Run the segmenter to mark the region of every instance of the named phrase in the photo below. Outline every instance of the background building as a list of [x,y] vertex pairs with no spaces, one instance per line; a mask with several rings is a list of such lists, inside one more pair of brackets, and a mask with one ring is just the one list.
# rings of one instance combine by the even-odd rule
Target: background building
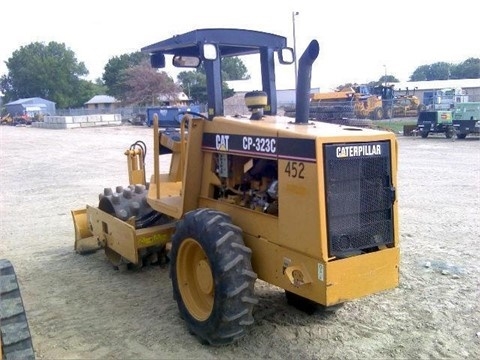
[[89,100],[83,105],[88,109],[103,110],[107,110],[114,109],[119,105],[119,101],[113,97],[112,96],[104,95],[96,95]]
[[19,116],[26,115],[32,118],[36,115],[55,115],[56,111],[56,107],[54,102],[44,99],[37,97],[29,98],[19,99],[15,101],[5,104],[6,112],[13,116]]
[[445,89],[456,89],[461,91],[466,97],[461,100],[455,102],[464,102],[465,100],[469,102],[480,102],[480,79],[452,79],[450,80],[438,80],[428,81],[404,82],[394,83],[395,87],[394,87],[396,95],[404,95],[408,92],[410,95],[415,94],[423,103],[424,95],[428,95],[435,91]]

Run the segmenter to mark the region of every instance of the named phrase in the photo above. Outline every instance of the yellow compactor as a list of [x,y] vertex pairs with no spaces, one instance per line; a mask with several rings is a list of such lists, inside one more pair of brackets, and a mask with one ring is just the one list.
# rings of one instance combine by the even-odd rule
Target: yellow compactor
[[[239,29],[198,29],[145,47],[141,50],[150,54],[152,66],[161,69],[170,56],[174,66],[195,68],[203,63],[207,79],[208,108],[205,114],[186,112],[176,128],[163,129],[156,118],[153,125],[154,148],[153,175],[145,177],[144,150],[141,142],[135,143],[126,151],[130,178],[128,186],[105,190],[98,205],[72,211],[76,232],[75,248],[79,254],[102,249],[115,266],[136,267],[164,259],[168,261],[175,300],[188,329],[203,342],[214,345],[228,344],[244,336],[253,322],[252,310],[257,302],[254,289],[257,278],[284,289],[289,303],[307,311],[322,307],[327,309],[351,300],[396,287],[399,280],[399,235],[397,197],[397,142],[394,134],[390,132],[310,121],[309,104],[311,69],[319,51],[318,41],[313,40],[299,59],[295,119],[277,115],[277,95],[275,81],[275,66],[292,65],[294,53],[286,44],[286,38],[275,34]],[[260,61],[262,89],[246,93],[245,102],[250,111],[248,115],[224,114],[222,97],[222,57],[252,55]],[[169,173],[162,173],[159,166],[170,160]]]

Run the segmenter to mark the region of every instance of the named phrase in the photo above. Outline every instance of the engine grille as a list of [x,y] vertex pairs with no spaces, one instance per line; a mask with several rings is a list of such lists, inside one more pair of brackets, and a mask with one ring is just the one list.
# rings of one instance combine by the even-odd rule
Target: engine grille
[[393,245],[393,203],[395,199],[395,191],[392,184],[390,150],[389,142],[343,144],[328,144],[323,146],[326,159],[325,166],[328,232],[329,256],[345,257],[366,250],[375,249],[382,245]]

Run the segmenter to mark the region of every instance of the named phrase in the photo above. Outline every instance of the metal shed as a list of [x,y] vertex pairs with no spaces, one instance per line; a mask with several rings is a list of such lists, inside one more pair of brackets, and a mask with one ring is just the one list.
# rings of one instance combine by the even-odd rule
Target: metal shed
[[5,104],[6,111],[13,116],[22,115],[27,115],[32,118],[36,114],[51,115],[55,115],[56,109],[55,102],[50,101],[42,98],[35,97],[33,98],[29,98],[19,99],[15,101]]

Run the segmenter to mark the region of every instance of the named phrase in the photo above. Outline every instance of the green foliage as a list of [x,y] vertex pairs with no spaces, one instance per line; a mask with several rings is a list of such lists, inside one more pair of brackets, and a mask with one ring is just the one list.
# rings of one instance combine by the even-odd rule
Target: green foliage
[[92,98],[94,95],[103,94],[105,93],[105,89],[104,85],[100,85],[83,79],[80,79],[78,83],[77,94],[79,94],[75,97],[74,101],[70,103],[68,107],[75,108],[80,108],[84,106],[85,102]]
[[125,54],[111,58],[104,67],[103,79],[104,83],[107,88],[107,94],[115,97],[119,99],[123,97],[128,89],[124,87],[125,84],[124,71],[130,68],[138,65],[144,61],[149,60],[149,55],[141,52],[134,52],[136,53]]
[[387,83],[389,84],[394,83],[398,83],[399,81],[395,76],[391,75],[382,75],[376,85],[379,85]]
[[108,89],[101,78],[97,78],[93,83],[94,88],[95,90],[95,94],[97,95],[102,94],[106,94]]
[[[203,74],[198,68],[196,71],[185,71],[181,72],[176,76],[183,90],[192,101],[199,103],[208,103],[206,80],[206,76],[204,72]],[[222,96],[224,99],[233,96],[234,90],[228,87],[228,84],[224,81],[222,84]]]
[[465,61],[457,65],[444,62],[439,62],[428,65],[419,66],[410,77],[410,81],[427,81],[436,80],[459,79],[476,79],[480,78],[480,58],[470,58]]
[[446,80],[450,78],[450,70],[452,66],[451,64],[444,62],[439,62],[432,64],[430,67],[430,71],[431,77],[432,77],[436,80]]
[[371,81],[366,84],[368,87],[372,88],[376,86],[383,85],[386,83],[389,85],[390,85],[393,83],[398,83],[399,81],[395,76],[391,75],[383,75],[376,81]]
[[[248,71],[245,65],[242,60],[238,57],[223,57],[221,59],[222,77],[224,81],[237,80],[245,80],[250,79],[250,76],[247,71]],[[205,74],[205,68],[202,62],[199,67],[196,69],[198,73]]]
[[202,83],[204,84],[198,84],[192,85],[190,89],[189,90],[190,96],[189,94],[189,99],[190,99],[194,102],[198,103],[202,103],[204,104],[208,102],[207,91],[206,86],[206,82]]
[[451,79],[476,79],[480,78],[480,58],[469,58],[451,69]]
[[250,75],[247,74],[247,69],[242,60],[238,57],[226,57],[221,59],[222,72],[223,80],[227,81],[234,80],[243,80],[250,79]]
[[76,104],[86,102],[93,94],[93,87],[87,86],[80,77],[87,75],[88,71],[83,62],[78,62],[73,51],[67,48],[63,43],[52,42],[46,43],[34,42],[15,51],[9,59],[5,62],[9,72],[0,79],[0,91],[4,93],[4,102],[16,100],[20,98],[39,97],[55,102],[58,108],[72,107]]
[[429,79],[429,74],[430,66],[428,65],[421,65],[423,66],[419,66],[410,77],[410,80],[413,81],[424,81],[431,80],[433,79]]
[[[395,76],[391,75],[383,75],[376,81],[371,81],[365,84],[367,86],[371,89],[372,88],[376,86],[385,84],[386,81],[388,83],[386,84],[398,83],[399,81]],[[341,91],[341,90],[346,88],[358,86],[360,84],[352,83],[346,83],[340,85],[336,87],[336,90]]]
[[[186,71],[180,72],[177,76],[177,78],[188,97],[196,102],[203,103],[207,103],[206,78],[204,64],[202,63],[195,71]],[[224,81],[222,84],[222,92],[223,98],[227,98],[233,96],[234,90],[229,88],[225,81],[232,80],[238,80],[249,79],[251,75],[248,75],[246,67],[241,59],[237,57],[226,57],[221,59],[222,73],[222,77]]]
[[187,95],[190,99],[195,99],[200,102],[200,101],[196,99],[206,99],[206,77],[205,72],[197,71],[182,71],[176,76],[183,90]]
[[222,84],[222,95],[223,99],[225,99],[233,96],[235,92],[234,89],[229,88],[227,84],[224,81]]

